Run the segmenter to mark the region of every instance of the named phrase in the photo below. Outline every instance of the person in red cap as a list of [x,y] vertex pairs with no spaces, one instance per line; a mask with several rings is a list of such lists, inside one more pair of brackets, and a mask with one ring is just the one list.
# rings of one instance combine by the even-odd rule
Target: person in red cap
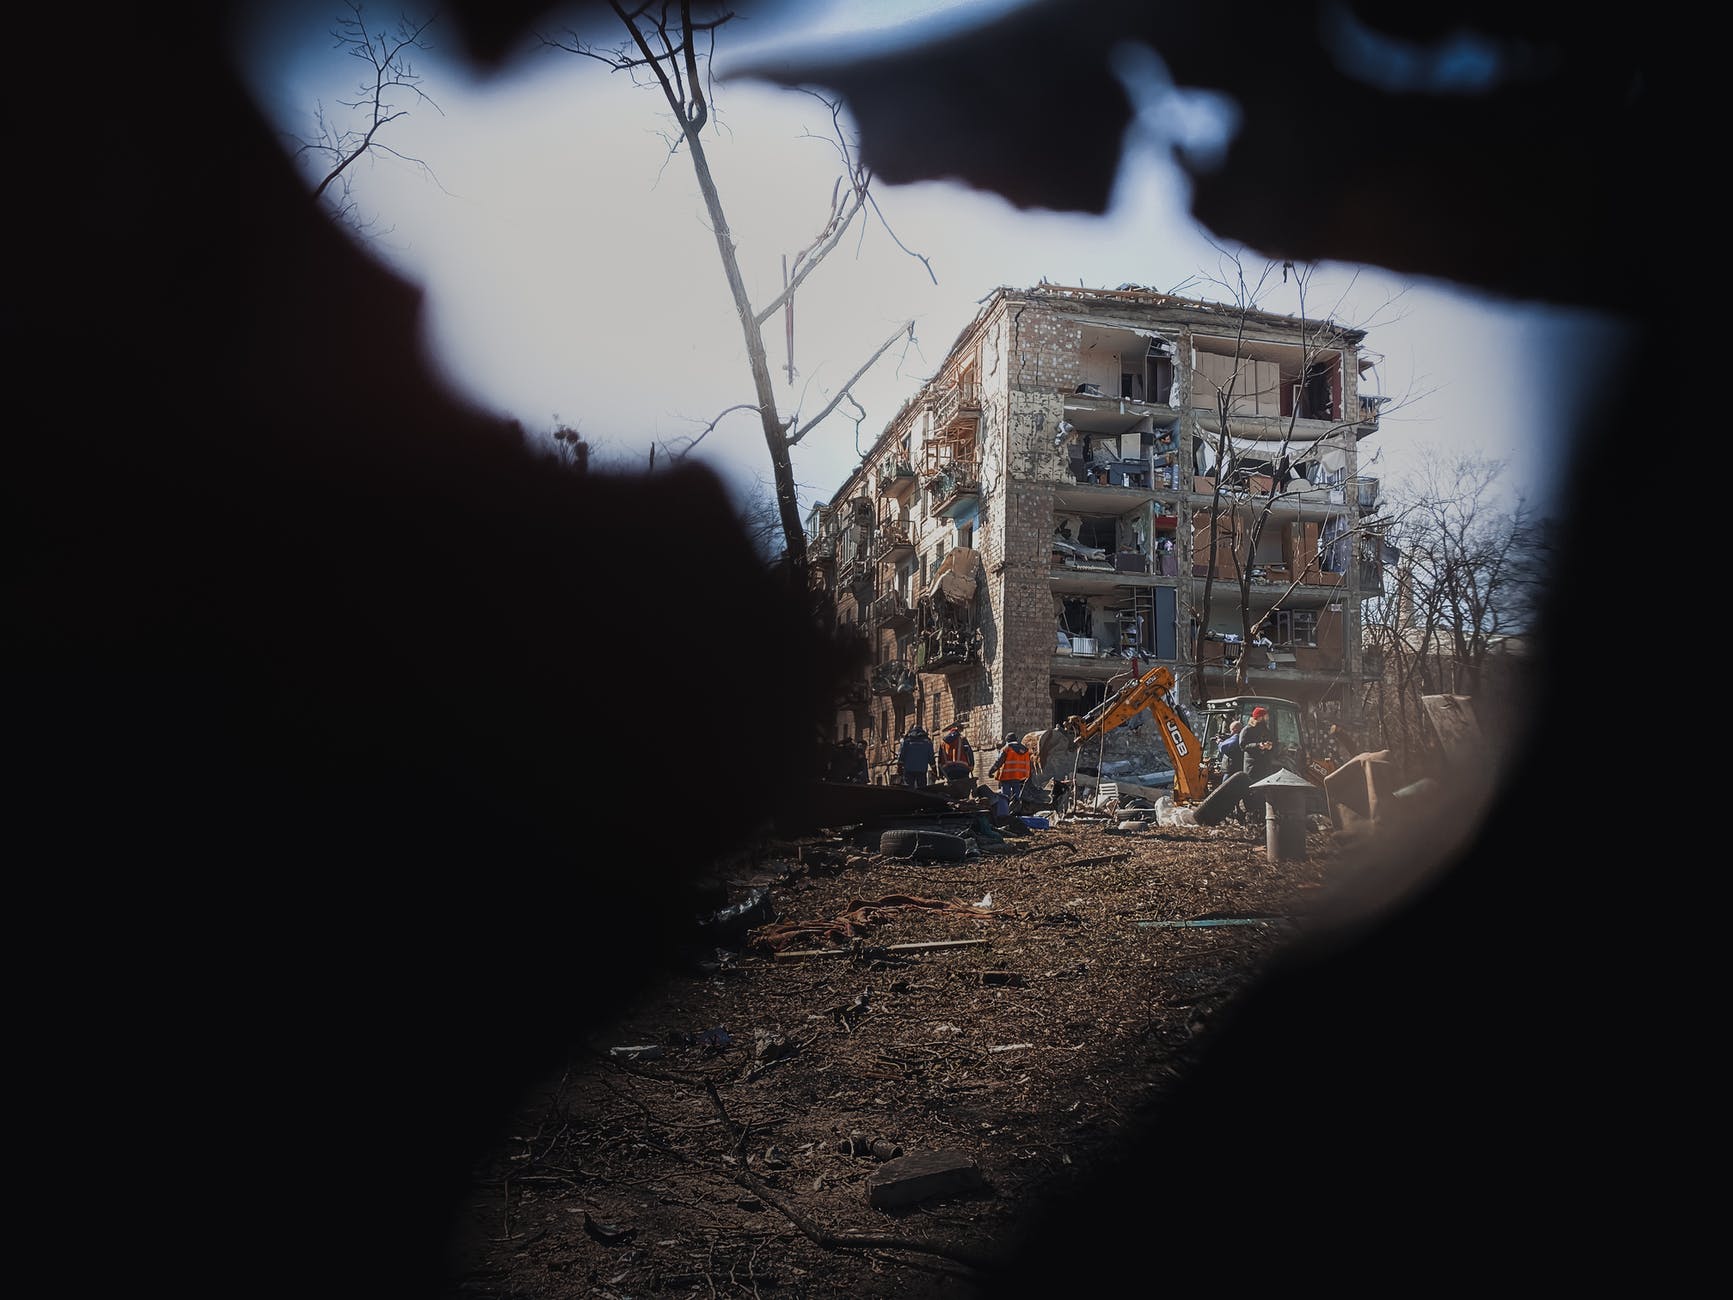
[[[1240,734],[1240,749],[1243,755],[1243,767],[1248,776],[1248,786],[1272,774],[1276,769],[1274,733],[1267,709],[1263,706],[1255,706],[1252,711],[1249,722]],[[1265,812],[1263,795],[1248,788],[1245,798],[1246,817],[1255,833],[1264,818]]]

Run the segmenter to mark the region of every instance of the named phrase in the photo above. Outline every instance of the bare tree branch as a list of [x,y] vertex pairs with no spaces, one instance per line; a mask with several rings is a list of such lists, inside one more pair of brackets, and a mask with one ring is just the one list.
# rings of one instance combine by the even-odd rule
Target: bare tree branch
[[334,184],[340,186],[335,215],[365,233],[369,227],[357,218],[355,204],[350,196],[347,173],[354,163],[370,152],[384,153],[417,167],[438,182],[427,162],[383,146],[378,135],[389,125],[409,115],[410,110],[393,103],[394,92],[407,92],[418,102],[443,112],[425,91],[411,61],[411,51],[430,49],[424,35],[437,19],[437,13],[418,23],[402,18],[393,36],[369,29],[359,0],[349,0],[350,17],[340,19],[332,35],[335,47],[367,63],[369,71],[352,100],[338,100],[342,107],[365,114],[366,124],[360,128],[339,127],[330,120],[321,106],[315,110],[315,135],[298,139],[297,159],[322,154],[333,160],[312,191],[315,199],[323,199]]
[[[913,338],[913,321],[903,325],[854,375],[817,417],[800,429],[777,410],[763,328],[833,249],[867,203],[870,178],[840,126],[840,105],[832,104],[832,120],[846,168],[833,190],[829,216],[812,244],[798,255],[782,293],[761,310],[752,303],[704,143],[705,127],[720,129],[707,90],[716,31],[734,16],[724,10],[702,21],[694,19],[692,0],[673,0],[630,7],[618,0],[610,0],[610,7],[630,38],[618,49],[606,52],[568,33],[569,40],[542,39],[544,45],[586,57],[637,78],[647,67],[679,129],[679,140],[671,146],[670,157],[683,142],[694,171],[743,336],[756,401],[727,408],[757,410],[772,466],[776,507],[784,535],[786,560],[792,575],[804,582],[806,563],[805,535],[790,453],[793,446],[850,395],[849,390],[903,333]],[[715,426],[722,415],[673,454],[676,459],[689,453]]]
[[852,387],[900,337],[906,336],[912,342],[914,338],[914,321],[911,319],[898,327],[856,371],[826,406],[811,420],[805,423],[797,432],[791,431],[787,439],[790,446],[797,443],[831,413],[844,398],[849,396]]
[[708,436],[726,416],[737,411],[749,411],[758,412],[760,408],[750,403],[739,403],[728,407],[719,413],[696,435],[684,436],[677,440],[683,444],[678,451],[673,449],[671,441],[664,441],[662,445],[667,449],[671,460],[678,460],[683,458]]

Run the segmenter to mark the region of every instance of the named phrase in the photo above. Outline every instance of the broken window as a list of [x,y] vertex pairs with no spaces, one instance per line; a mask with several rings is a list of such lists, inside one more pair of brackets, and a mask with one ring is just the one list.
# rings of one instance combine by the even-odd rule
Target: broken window
[[1093,617],[1087,601],[1082,598],[1064,598],[1062,601],[1061,628],[1069,637],[1093,638]]
[[1317,646],[1317,611],[1305,610],[1288,611],[1279,608],[1270,612],[1262,626],[1263,634],[1267,636],[1275,646],[1284,648]]
[[898,564],[893,582],[893,589],[903,599],[904,603],[912,603],[910,590],[915,571],[915,562],[911,559]]
[[1300,419],[1335,419],[1340,408],[1341,377],[1339,354],[1318,355],[1301,371],[1297,366],[1291,370],[1285,368],[1282,377],[1282,415],[1297,414]]
[[1150,400],[1158,403],[1170,404],[1173,392],[1173,363],[1171,354],[1172,344],[1151,338],[1145,360],[1146,382]]

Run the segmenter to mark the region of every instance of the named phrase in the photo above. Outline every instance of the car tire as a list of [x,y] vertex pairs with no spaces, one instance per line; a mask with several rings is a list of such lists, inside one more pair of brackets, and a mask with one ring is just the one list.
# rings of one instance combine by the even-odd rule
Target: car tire
[[921,860],[955,861],[963,859],[967,853],[967,843],[964,837],[941,831],[920,829],[891,829],[883,832],[880,838],[879,851],[883,856]]

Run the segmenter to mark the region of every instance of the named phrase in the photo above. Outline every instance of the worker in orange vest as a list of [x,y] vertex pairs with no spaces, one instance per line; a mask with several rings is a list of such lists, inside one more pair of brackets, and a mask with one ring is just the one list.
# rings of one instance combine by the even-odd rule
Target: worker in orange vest
[[950,797],[957,799],[969,797],[972,780],[974,757],[972,747],[963,733],[959,722],[952,722],[940,739],[938,750],[939,769],[947,784]]
[[1025,784],[1033,774],[1034,762],[1032,754],[1015,732],[1006,735],[1004,746],[989,769],[988,777],[999,777],[1001,793],[1010,801],[1014,812],[1021,811],[1021,800]]

